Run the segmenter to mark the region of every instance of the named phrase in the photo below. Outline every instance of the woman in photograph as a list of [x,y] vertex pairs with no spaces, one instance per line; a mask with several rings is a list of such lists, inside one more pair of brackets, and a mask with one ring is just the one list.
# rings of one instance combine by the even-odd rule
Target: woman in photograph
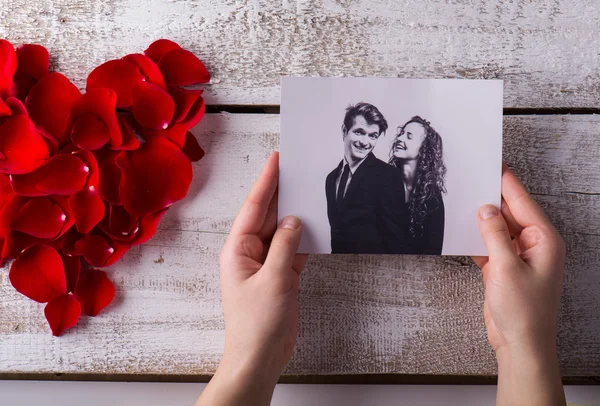
[[389,164],[398,168],[402,171],[409,218],[408,224],[411,243],[410,253],[440,255],[442,251],[444,232],[445,211],[442,196],[446,192],[445,183],[446,168],[443,159],[443,149],[441,136],[433,129],[429,122],[416,115],[397,130],[397,134],[391,150]]

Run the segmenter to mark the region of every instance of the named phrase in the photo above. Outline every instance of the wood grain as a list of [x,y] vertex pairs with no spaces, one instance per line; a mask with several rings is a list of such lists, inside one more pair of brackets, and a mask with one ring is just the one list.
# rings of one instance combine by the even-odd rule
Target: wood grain
[[[115,302],[99,317],[82,319],[81,326],[56,339],[51,336],[40,305],[22,297],[9,284],[6,272],[0,273],[0,373],[188,374],[212,374],[218,364],[223,340],[223,325],[218,273],[218,254],[241,202],[270,152],[278,148],[279,115],[208,115],[194,132],[208,155],[194,166],[194,181],[189,197],[173,207],[161,224],[159,232],[149,243],[130,252],[121,263],[109,270],[118,290]],[[301,283],[300,332],[296,352],[286,374],[469,374],[490,375],[496,372],[494,357],[488,345],[482,315],[483,290],[479,271],[467,257],[311,256]],[[600,131],[600,116],[526,116],[505,118],[505,159],[531,189],[565,237],[569,252],[559,328],[560,359],[564,377],[600,376],[600,232],[600,176],[593,167],[600,157],[597,141]]]
[[69,0],[3,0],[0,10],[0,36],[16,43],[39,43],[47,46],[53,56],[53,67],[66,74],[81,88],[85,86],[85,79],[93,67],[109,59],[144,50],[151,41],[163,37],[173,39],[194,52],[205,61],[214,76],[206,94],[209,104],[279,104],[279,76],[284,75],[311,76],[367,76],[433,78],[500,78],[505,80],[505,107],[531,108],[552,107],[600,107],[600,9],[594,0],[554,0],[497,2],[476,0],[408,0],[400,2],[385,0],[199,0],[105,0],[101,1]]

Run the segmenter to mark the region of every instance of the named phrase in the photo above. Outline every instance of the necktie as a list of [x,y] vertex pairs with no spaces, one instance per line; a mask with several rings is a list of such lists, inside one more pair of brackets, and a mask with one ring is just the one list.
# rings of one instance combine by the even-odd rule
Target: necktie
[[343,200],[350,171],[349,166],[350,165],[344,165],[344,167],[341,179],[338,187],[337,194],[337,202],[338,206],[340,205]]

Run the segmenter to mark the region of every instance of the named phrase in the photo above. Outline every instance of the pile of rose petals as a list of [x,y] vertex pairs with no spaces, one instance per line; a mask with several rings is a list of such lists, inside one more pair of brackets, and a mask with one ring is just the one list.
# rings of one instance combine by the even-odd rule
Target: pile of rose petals
[[22,45],[15,50],[10,42],[0,39],[0,243],[2,260],[13,259],[8,278],[16,290],[34,301],[47,304],[44,311],[53,334],[57,336],[77,323],[82,311],[89,316],[95,316],[112,302],[116,290],[105,272],[95,268],[115,264],[132,246],[143,244],[153,236],[161,218],[172,204],[185,197],[192,179],[192,162],[200,160],[205,153],[189,130],[203,118],[205,107],[201,90],[191,90],[183,87],[210,81],[209,73],[197,57],[174,42],[162,39],[152,43],[143,54],[133,54],[101,64],[91,72],[83,95],[63,74],[49,71],[49,54],[44,47],[37,45]]

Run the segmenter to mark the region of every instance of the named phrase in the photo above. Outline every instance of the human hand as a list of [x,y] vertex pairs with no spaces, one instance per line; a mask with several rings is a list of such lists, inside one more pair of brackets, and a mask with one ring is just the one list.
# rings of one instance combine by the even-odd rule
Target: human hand
[[[198,404],[223,405],[260,405],[269,403],[278,377],[292,356],[298,330],[298,306],[297,301],[300,275],[307,259],[307,255],[296,255],[303,229],[297,217],[286,217],[277,228],[278,153],[273,153],[269,159],[238,214],[221,254],[221,289],[225,320],[225,346],[221,364],[210,385],[205,390]],[[216,398],[211,396],[218,393]]]
[[[490,257],[474,257],[473,259],[482,270],[485,289],[484,318],[490,344],[496,353],[499,365],[499,381],[498,404],[529,404],[564,404],[556,353],[557,321],[565,263],[565,243],[538,205],[511,171],[504,164],[502,179],[502,207],[500,213],[496,207],[489,205],[483,206],[479,212],[479,227]],[[532,394],[533,398],[525,398],[527,393]]]

